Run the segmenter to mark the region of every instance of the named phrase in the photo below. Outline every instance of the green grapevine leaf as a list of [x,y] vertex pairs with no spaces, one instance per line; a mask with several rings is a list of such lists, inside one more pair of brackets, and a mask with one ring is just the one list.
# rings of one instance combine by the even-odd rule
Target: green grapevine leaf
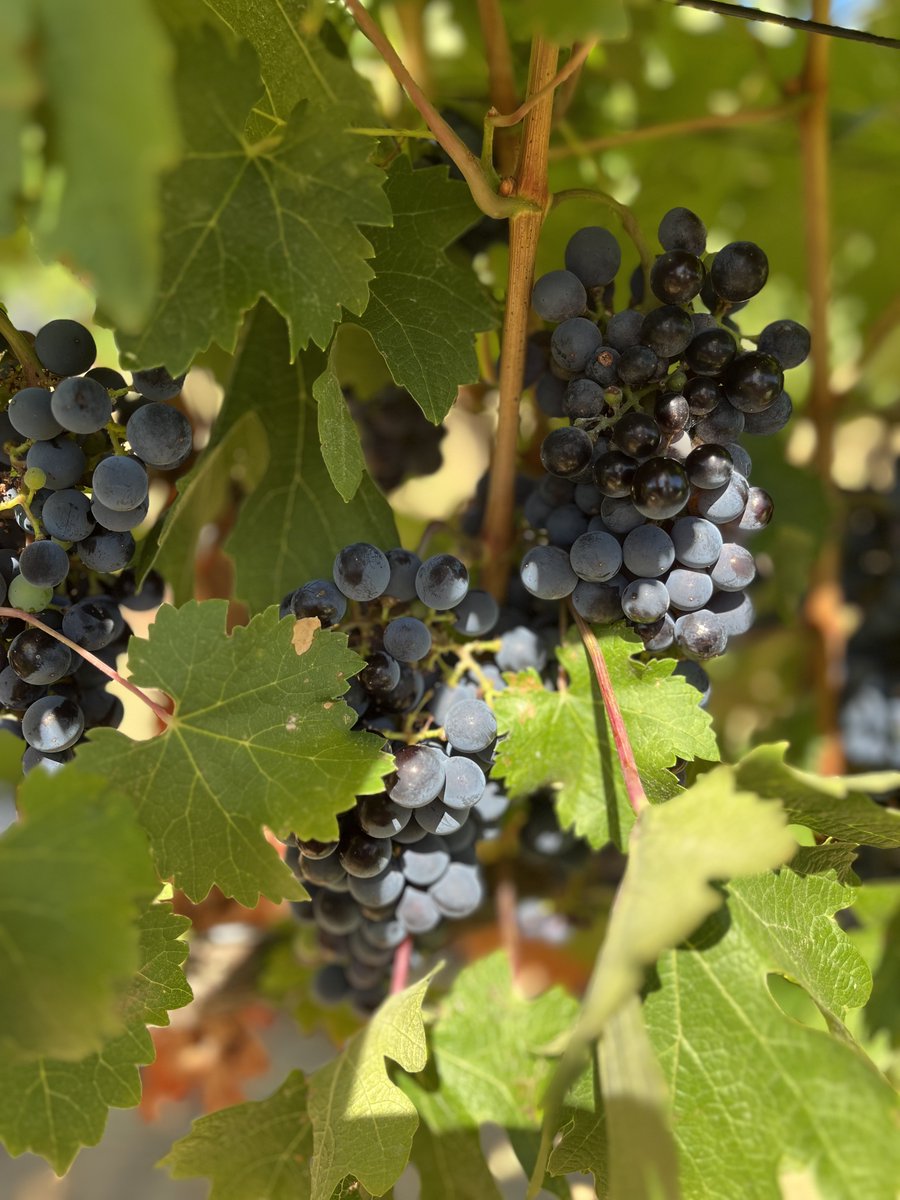
[[640,1003],[635,995],[610,1020],[594,1057],[598,1062],[582,1076],[571,1097],[572,1118],[551,1155],[549,1169],[555,1176],[581,1170],[594,1174],[598,1195],[620,1196],[635,1200],[678,1200],[680,1194],[677,1151],[668,1121],[668,1096],[666,1084],[647,1035]]
[[[300,100],[308,100],[316,108],[326,110],[336,105],[345,105],[353,118],[371,123],[374,107],[371,86],[353,68],[348,58],[338,56],[343,49],[330,25],[323,24],[319,36],[311,35],[307,29],[310,5],[307,0],[258,0],[251,5],[235,0],[204,0],[207,4],[237,36],[251,43],[258,56],[268,110],[285,120]],[[330,34],[333,45],[330,49],[323,39]]]
[[[566,688],[556,692],[547,692],[535,671],[524,672],[512,678],[509,687],[494,700],[500,731],[507,736],[499,743],[495,775],[504,778],[512,795],[528,794],[543,786],[558,785],[557,812],[562,826],[571,827],[597,849],[611,840],[622,849],[633,821],[607,718],[582,643],[575,633],[557,654],[570,679]],[[644,785],[651,799],[667,799],[679,791],[668,769],[679,758],[717,760],[718,754],[709,714],[697,706],[698,692],[679,675],[674,675],[674,661],[661,659],[642,664],[631,657],[641,649],[641,643],[616,631],[600,630],[598,635]]]
[[[458,1118],[458,1128],[474,1128],[491,1120],[513,1129],[534,1129],[540,1126],[540,1102],[551,1068],[545,1049],[570,1028],[578,1007],[573,998],[557,986],[534,1001],[527,1000],[514,988],[507,956],[497,953],[462,970],[442,1004],[432,1032],[432,1042],[442,1093]],[[485,1014],[490,1013],[490,1031],[486,1037]]]
[[620,41],[629,36],[631,24],[625,0],[569,0],[564,4],[554,3],[554,0],[505,0],[503,7],[512,32],[522,40],[529,38],[535,33],[540,33],[563,46],[594,35],[605,42]]
[[265,1100],[232,1106],[194,1121],[190,1133],[176,1143],[159,1165],[167,1167],[174,1179],[208,1177],[212,1183],[209,1200],[304,1200],[310,1196],[310,1162],[313,1146],[312,1126],[308,1114],[308,1082],[301,1071],[291,1072],[280,1088]]
[[735,768],[740,785],[761,795],[780,799],[792,821],[842,841],[888,848],[900,846],[900,810],[879,805],[870,796],[895,791],[900,785],[900,774],[893,772],[842,778],[816,776],[793,768],[784,762],[787,742],[755,748]]
[[[824,1013],[842,1016],[846,1005],[865,1000],[864,967],[857,955],[849,986],[844,974],[854,957],[831,917],[836,908],[852,903],[853,890],[819,876],[798,876],[788,869],[729,885],[728,909],[714,915],[682,948],[669,951],[658,963],[658,981],[645,1000],[646,1024],[673,1098],[675,1136],[679,1148],[684,1194],[705,1195],[713,1172],[719,1194],[780,1200],[779,1173],[803,1168],[813,1173],[818,1193],[827,1200],[863,1195],[872,1200],[893,1200],[900,1171],[900,1149],[895,1130],[896,1103],[891,1088],[845,1034],[836,1037],[787,1017],[776,1004],[766,984],[767,972],[783,974],[805,987]],[[845,944],[835,961],[829,956],[829,944],[814,946],[824,927],[830,927],[830,947]]]
[[[190,923],[161,905],[151,905],[140,920],[139,968],[123,998],[122,1009],[128,1021],[125,1032],[107,1041],[98,1051],[78,1061],[62,1061],[50,1058],[24,1059],[0,1055],[0,1138],[12,1156],[29,1150],[46,1158],[58,1174],[65,1173],[81,1146],[93,1146],[102,1138],[109,1107],[133,1107],[140,1099],[139,1067],[153,1061],[154,1049],[145,1024],[168,1025],[167,1009],[182,1007],[190,1001],[192,995],[180,968],[187,955],[187,944],[180,938]],[[102,868],[96,871],[95,879],[102,877]]]
[[781,806],[737,788],[732,768],[720,767],[703,776],[693,787],[667,803],[645,809],[632,832],[629,861],[613,907],[582,1019],[592,1038],[598,1036],[608,1020],[642,984],[645,970],[666,950],[678,944],[723,903],[723,893],[711,884],[772,869],[791,859],[797,848]]
[[892,1047],[900,1047],[900,1005],[896,1002],[900,991],[900,880],[866,882],[853,896],[853,913],[860,925],[850,935],[854,945],[865,957],[872,970],[872,993],[862,1015],[864,1027],[871,1037],[884,1030]]
[[350,1174],[368,1191],[379,1196],[393,1186],[407,1164],[414,1135],[419,1122],[414,1105],[389,1076],[386,1060],[392,1060],[407,1072],[419,1072],[426,1066],[427,1052],[422,1007],[430,976],[402,992],[389,997],[374,1014],[368,1025],[352,1038],[343,1054],[310,1077],[308,1110],[314,1133],[314,1151],[311,1167],[311,1200],[328,1200],[336,1186]]
[[400,1075],[398,1082],[413,1103],[419,1116],[419,1125],[413,1141],[411,1158],[419,1172],[422,1200],[500,1200],[501,1194],[485,1160],[478,1132],[475,1128],[460,1128],[457,1113],[440,1090],[428,1090],[410,1076]]
[[258,612],[313,577],[330,578],[335,553],[348,543],[363,540],[387,549],[400,544],[390,506],[366,474],[351,504],[344,504],[329,478],[316,431],[316,408],[309,384],[324,370],[324,356],[312,351],[291,367],[286,324],[268,304],[261,304],[251,317],[215,436],[258,405],[261,394],[266,397],[265,421],[269,442],[269,464],[263,483],[244,503],[224,548],[235,559],[237,595]]
[[0,41],[0,151],[0,235],[6,236],[14,232],[16,227],[15,202],[21,187],[22,165],[21,142],[29,111],[39,92],[39,80],[35,77],[27,51],[30,29],[30,0],[10,0],[4,7],[3,37]]
[[344,132],[348,111],[336,105],[324,111],[302,101],[274,132],[250,140],[244,126],[261,93],[255,52],[245,43],[227,47],[211,29],[182,39],[175,87],[187,146],[183,162],[166,180],[163,197],[164,226],[162,284],[148,324],[140,335],[122,339],[123,357],[131,366],[166,363],[174,373],[187,367],[194,355],[215,340],[228,351],[234,348],[242,314],[264,294],[288,320],[292,358],[311,339],[324,347],[343,308],[361,314],[368,300],[372,248],[356,225],[387,225],[391,220],[380,171],[369,164],[367,140]]
[[[0,100],[0,225],[9,228],[8,195],[19,190],[21,132],[27,108],[40,97],[39,119],[46,125],[46,160],[42,194],[33,226],[40,252],[69,259],[91,277],[102,305],[123,329],[137,330],[149,311],[158,274],[159,183],[162,173],[175,163],[180,142],[171,85],[171,55],[163,29],[150,0],[124,0],[111,6],[101,0],[59,5],[46,0],[16,1],[4,8],[4,41],[18,58],[11,71],[2,70],[4,100]],[[111,64],[141,63],[124,81],[122,71]],[[106,63],[107,69],[85,70],[87,62]],[[36,75],[24,64],[36,63]]]
[[318,432],[322,456],[333,484],[343,500],[350,503],[363,478],[365,463],[356,426],[351,415],[333,364],[334,352],[333,347],[326,371],[315,380],[311,389],[318,405]]
[[263,824],[282,837],[293,830],[305,837],[330,838],[336,834],[335,814],[352,805],[355,794],[376,791],[389,763],[376,737],[349,732],[356,715],[334,696],[346,690],[347,680],[361,668],[362,660],[348,649],[344,635],[316,632],[310,647],[299,657],[292,643],[294,621],[279,621],[275,607],[226,636],[226,601],[161,608],[146,640],[131,640],[129,668],[137,686],[161,689],[176,701],[175,718],[165,734],[138,743],[113,730],[94,730],[76,763],[126,787],[148,834],[161,877],[169,877],[193,899],[200,900],[214,884],[243,904],[253,906],[261,892],[273,899],[303,896],[303,890],[262,835]]
[[384,357],[395,381],[412,394],[428,418],[438,424],[455,401],[458,385],[475,381],[480,376],[474,345],[475,334],[492,328],[497,324],[494,309],[471,268],[460,266],[446,258],[445,247],[474,223],[479,214],[464,182],[449,179],[444,166],[414,170],[405,158],[397,160],[388,177],[386,191],[393,213],[393,226],[388,230],[371,229],[367,231],[375,250],[374,273],[368,306],[357,323],[367,329]]
[[144,839],[125,794],[102,779],[67,768],[50,776],[40,771],[31,772],[20,788],[20,819],[0,839],[0,1059],[17,1053],[74,1059],[98,1048],[106,1037],[119,1033],[123,1025],[118,1003],[120,991],[138,964],[138,937],[135,923],[141,905],[151,898],[158,887]]
[[[399,542],[390,508],[366,473],[352,503],[344,504],[329,478],[317,437],[313,434],[315,407],[307,381],[321,372],[325,360],[313,351],[291,366],[287,329],[282,318],[264,301],[250,314],[221,411],[204,454],[178,487],[178,494],[166,517],[155,548],[151,547],[142,559],[141,569],[157,568],[172,585],[176,604],[193,597],[195,548],[201,529],[227,510],[235,482],[251,494],[242,505],[226,545],[236,564],[236,594],[258,612],[307,580],[323,575],[330,577],[334,554],[349,541],[368,540],[387,549]],[[263,416],[258,410],[260,395],[267,397]]]

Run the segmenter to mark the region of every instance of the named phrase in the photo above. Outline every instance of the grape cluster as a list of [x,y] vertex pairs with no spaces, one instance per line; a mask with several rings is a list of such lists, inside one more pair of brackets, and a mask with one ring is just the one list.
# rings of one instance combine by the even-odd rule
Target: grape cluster
[[315,992],[325,1004],[347,999],[365,1009],[380,1001],[397,947],[407,938],[430,934],[444,919],[460,920],[474,913],[484,899],[484,879],[474,851],[476,841],[493,835],[508,802],[500,787],[489,778],[498,728],[492,711],[482,697],[503,686],[494,658],[497,643],[482,641],[496,627],[500,608],[486,592],[470,588],[467,568],[457,557],[443,552],[421,561],[415,553],[398,548],[385,553],[364,542],[342,548],[334,561],[333,578],[309,581],[282,600],[282,617],[316,618],[324,628],[339,628],[367,662],[344,697],[358,717],[353,729],[378,734],[395,757],[395,768],[380,794],[359,797],[354,808],[339,817],[339,839],[327,843],[294,839],[287,857],[312,898],[294,907],[299,917],[313,922],[328,962],[316,977]]
[[[732,242],[714,255],[706,255],[706,230],[698,216],[680,207],[662,217],[658,234],[663,249],[648,274],[656,306],[645,313],[633,307],[611,312],[613,284],[621,263],[621,250],[615,236],[602,226],[579,229],[565,248],[565,269],[548,272],[536,281],[531,302],[540,318],[554,324],[546,368],[536,382],[536,400],[545,414],[570,420],[544,437],[539,454],[546,473],[523,505],[526,521],[547,540],[530,548],[521,562],[521,581],[534,596],[552,601],[568,597],[584,620],[602,624],[626,618],[652,652],[672,649],[697,662],[723,653],[729,638],[749,630],[754,610],[746,589],[755,576],[755,562],[743,541],[770,521],[774,502],[763,489],[750,485],[751,459],[740,436],[774,434],[786,426],[793,407],[784,386],[784,372],[806,360],[810,338],[805,328],[791,319],[775,320],[753,339],[741,334],[732,316],[766,284],[769,262],[754,242]],[[640,275],[631,290],[640,292]]]
[[[147,517],[151,469],[169,471],[181,465],[192,450],[191,426],[186,417],[166,402],[179,393],[183,379],[173,379],[164,368],[135,372],[130,386],[118,371],[93,365],[97,349],[89,331],[76,321],[54,319],[33,338],[33,352],[41,368],[40,385],[21,386],[23,371],[7,344],[3,344],[0,377],[8,402],[0,413],[0,602],[35,615],[42,623],[113,666],[130,633],[119,604],[147,608],[162,602],[162,582],[154,577],[138,597],[129,567],[137,547],[131,531]],[[0,622],[0,709],[12,717],[7,723],[27,741],[24,768],[64,761],[87,727],[119,723],[121,703],[106,691],[107,677],[47,632],[10,617]]]
[[441,443],[446,433],[444,428],[429,421],[411,395],[404,389],[391,385],[381,390],[368,401],[362,402],[350,395],[347,402],[359,430],[362,447],[367,467],[374,480],[383,491],[391,491],[411,476],[426,476],[439,470],[442,464]]

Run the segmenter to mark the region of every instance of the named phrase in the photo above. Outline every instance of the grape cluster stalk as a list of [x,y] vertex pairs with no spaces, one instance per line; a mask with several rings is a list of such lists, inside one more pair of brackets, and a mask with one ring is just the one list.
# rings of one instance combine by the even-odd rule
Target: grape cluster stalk
[[55,637],[54,631],[114,669],[131,633],[122,609],[143,610],[158,606],[163,598],[163,581],[152,572],[139,590],[129,567],[136,553],[133,531],[148,515],[151,472],[173,471],[185,462],[193,447],[190,421],[168,402],[180,394],[183,378],[173,379],[165,368],[134,372],[130,385],[118,370],[94,366],[96,346],[90,331],[74,320],[51,320],[33,337],[23,333],[40,368],[40,385],[20,386],[24,370],[4,340],[0,350],[0,603],[33,615],[47,630],[11,616],[0,618],[0,705],[4,726],[26,741],[22,764],[26,772],[39,765],[51,770],[70,759],[89,727],[118,726],[123,714],[122,702],[106,689],[110,677]]
[[521,559],[520,580],[534,597],[556,601],[567,598],[585,621],[601,624],[627,619],[650,652],[670,652],[695,663],[723,654],[730,638],[748,631],[755,615],[747,589],[756,575],[755,559],[743,542],[770,522],[775,504],[769,494],[749,481],[753,462],[741,438],[777,434],[793,413],[783,374],[805,361],[811,344],[807,329],[792,319],[775,320],[753,338],[742,334],[733,316],[765,286],[769,270],[765,252],[752,241],[733,242],[708,256],[705,225],[691,210],[676,207],[665,214],[658,229],[662,249],[648,275],[656,306],[642,313],[643,276],[632,275],[630,307],[612,311],[622,251],[612,232],[597,225],[579,229],[567,243],[564,268],[542,275],[533,286],[533,310],[553,328],[534,395],[546,416],[569,420],[544,437],[539,454],[545,473],[523,504],[524,519],[540,538]]
[[396,760],[382,793],[359,797],[354,807],[339,816],[339,837],[328,843],[293,838],[286,857],[312,897],[293,906],[298,919],[314,923],[326,962],[315,977],[314,992],[323,1004],[348,1001],[367,1012],[383,998],[396,951],[409,939],[429,938],[443,922],[471,917],[485,900],[485,883],[475,845],[498,835],[509,800],[501,786],[490,778],[498,727],[489,701],[505,686],[502,671],[546,668],[555,627],[545,611],[532,622],[527,593],[501,608],[487,592],[471,588],[467,567],[456,556],[442,552],[424,560],[405,548],[384,552],[364,542],[342,548],[334,562],[333,578],[309,581],[282,599],[281,616],[288,619],[316,618],[323,628],[341,630],[366,663],[344,697],[357,716],[354,730],[377,734]]

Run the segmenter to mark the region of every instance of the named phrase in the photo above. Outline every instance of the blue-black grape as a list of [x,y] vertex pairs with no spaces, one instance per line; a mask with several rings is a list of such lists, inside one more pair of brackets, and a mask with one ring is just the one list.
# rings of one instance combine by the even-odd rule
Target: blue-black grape
[[664,583],[672,606],[684,612],[696,611],[705,607],[713,593],[713,581],[710,575],[702,571],[678,568],[670,572]]
[[83,564],[98,573],[111,573],[127,567],[134,556],[136,546],[133,536],[128,532],[105,531],[92,534],[77,543],[77,550]]
[[578,276],[567,270],[554,270],[542,276],[536,281],[532,293],[532,306],[544,321],[558,322],[581,315],[587,306],[587,295],[584,286]]
[[464,825],[468,817],[468,810],[448,808],[440,799],[436,799],[415,810],[414,818],[419,825],[429,833],[443,837],[456,832]]
[[452,609],[462,601],[467,594],[469,583],[468,571],[463,563],[451,554],[439,554],[429,558],[422,564],[417,573],[415,584],[418,597],[426,606],[441,611]]
[[69,558],[65,550],[55,542],[44,539],[32,543],[24,548],[19,557],[19,566],[21,574],[28,582],[36,587],[46,587],[53,588],[64,581],[69,571]]
[[107,508],[124,512],[136,509],[147,497],[149,489],[149,480],[144,466],[134,458],[126,455],[111,455],[101,460],[94,468],[92,479],[93,497]]
[[421,744],[406,746],[396,756],[396,779],[389,791],[390,798],[403,807],[412,808],[422,807],[438,796],[444,784],[446,774],[445,757],[437,748]]
[[809,331],[799,323],[790,319],[781,319],[767,325],[762,331],[758,340],[758,349],[766,354],[775,358],[783,369],[790,369],[803,363],[809,355],[811,344]]
[[580,580],[572,594],[572,604],[578,614],[586,621],[597,624],[605,624],[621,619],[623,614],[620,588],[613,583],[598,583]]
[[550,474],[566,479],[579,475],[591,464],[593,451],[591,439],[585,431],[577,427],[562,427],[551,432],[543,440],[540,451],[542,465]]
[[62,627],[63,633],[77,644],[91,651],[100,650],[114,642],[124,630],[124,621],[117,605],[105,596],[87,597],[70,606],[63,614]]
[[690,612],[678,618],[675,623],[675,641],[684,655],[689,658],[700,661],[721,655],[726,647],[728,638],[722,621],[716,613],[704,608],[694,612]]
[[399,805],[384,793],[362,798],[358,805],[358,814],[361,828],[373,838],[390,838],[406,828],[412,816],[412,810]]
[[27,387],[16,393],[10,401],[7,411],[8,419],[16,433],[27,439],[44,440],[51,439],[62,432],[63,427],[53,415],[51,406],[52,396],[49,390],[39,387]]
[[497,722],[491,710],[482,700],[461,700],[451,707],[445,719],[444,726],[448,740],[455,749],[468,753],[484,750],[492,743],[497,733]]
[[185,378],[184,374],[173,378],[165,367],[157,367],[134,372],[132,378],[132,386],[134,390],[144,397],[152,401],[167,401],[173,399],[181,392]]
[[107,390],[94,379],[78,376],[63,379],[51,395],[51,414],[64,430],[81,435],[93,433],[103,428],[111,419],[111,403]]
[[385,595],[402,602],[410,601],[416,599],[416,577],[422,561],[414,552],[400,548],[388,550],[386,555],[390,570],[389,580],[385,590]]
[[756,568],[753,556],[745,547],[734,543],[724,543],[719,556],[710,573],[712,582],[719,591],[730,592],[741,592],[751,584],[756,574]]
[[684,207],[674,207],[666,212],[660,222],[658,229],[658,239],[664,250],[685,250],[697,256],[702,255],[706,248],[706,227],[700,218],[692,211]]
[[317,579],[309,582],[291,594],[289,605],[292,615],[298,619],[313,617],[318,618],[323,628],[328,628],[340,622],[346,613],[347,599],[330,580]]
[[622,553],[624,564],[628,571],[637,576],[648,578],[660,578],[672,565],[675,558],[675,551],[672,539],[664,530],[654,525],[644,525],[633,530],[627,534],[622,545]]
[[599,329],[593,321],[583,317],[574,317],[565,321],[554,330],[551,340],[551,352],[554,362],[565,371],[576,372],[583,371],[592,356],[602,344],[602,337]]
[[96,356],[96,344],[89,330],[78,322],[67,319],[57,319],[49,322],[38,331],[34,343],[34,350],[43,367],[57,375],[78,375],[90,368]]
[[24,711],[22,722],[22,734],[28,744],[41,753],[59,753],[68,749],[78,741],[84,730],[84,718],[80,708],[75,702],[59,695],[49,695],[36,700]]
[[423,934],[433,930],[441,921],[441,912],[428,893],[410,885],[405,890],[397,906],[397,919],[401,921],[410,934]]
[[723,544],[722,534],[716,524],[701,517],[686,516],[678,519],[672,527],[671,535],[677,560],[682,565],[689,568],[701,569],[711,567],[717,560]]
[[665,584],[657,579],[637,579],[628,584],[621,595],[621,607],[627,617],[635,622],[646,623],[653,622],[664,615],[669,606],[669,594]]
[[739,241],[728,244],[715,255],[710,270],[710,280],[716,294],[727,302],[738,302],[748,300],[762,289],[768,279],[768,260],[761,248],[753,242]]
[[45,487],[52,490],[67,489],[78,483],[85,470],[86,460],[83,450],[76,442],[65,436],[61,436],[50,440],[33,442],[26,455],[26,467],[37,468],[44,472],[46,478]]
[[491,632],[498,620],[500,611],[496,600],[486,591],[479,589],[472,589],[454,609],[454,626],[457,632],[467,637],[480,638]]
[[38,685],[54,684],[72,672],[73,664],[73,655],[69,648],[38,628],[31,627],[19,633],[10,644],[8,652],[9,664],[18,676],[27,683]]
[[461,862],[452,862],[441,879],[430,887],[428,893],[435,906],[442,915],[455,919],[461,919],[474,913],[483,901],[484,895],[484,888],[480,872],[477,866]]
[[364,832],[359,832],[350,837],[341,847],[338,853],[340,863],[349,876],[357,878],[370,878],[381,874],[391,862],[391,847],[388,839],[369,836]]
[[594,582],[606,582],[620,571],[623,560],[622,546],[618,539],[608,533],[600,531],[587,531],[575,541],[570,550],[569,559],[572,569],[579,579]]
[[700,293],[705,277],[705,269],[699,257],[688,250],[678,248],[666,251],[656,259],[650,271],[650,286],[655,296],[664,304],[687,304]]
[[523,559],[520,568],[520,577],[528,592],[541,599],[550,600],[561,599],[570,594],[575,588],[578,578],[571,566],[568,553],[559,547],[545,546],[537,546],[530,550]]
[[385,651],[398,661],[410,663],[419,661],[428,655],[432,646],[432,636],[427,626],[416,617],[398,617],[388,623],[383,633],[383,643]]
[[621,264],[621,249],[615,236],[606,228],[591,226],[580,229],[569,239],[565,251],[565,268],[578,277],[587,289],[602,287],[614,280]]
[[149,511],[149,497],[145,497],[143,501],[135,508],[127,511],[116,510],[108,508],[95,498],[91,501],[91,514],[98,526],[105,530],[112,532],[125,532],[134,529],[144,521]]
[[91,502],[84,493],[76,489],[67,488],[52,493],[44,503],[41,515],[41,519],[45,532],[51,537],[64,541],[80,541],[90,535],[93,531],[95,523],[91,516]]
[[192,449],[192,434],[190,422],[181,412],[163,403],[150,403],[136,410],[128,419],[126,426],[126,438],[136,456],[148,465],[160,468],[171,468],[183,462]]
[[733,473],[734,465],[729,451],[722,446],[714,443],[706,443],[695,448],[685,461],[684,466],[691,484],[696,488],[707,490],[718,488],[727,485]]

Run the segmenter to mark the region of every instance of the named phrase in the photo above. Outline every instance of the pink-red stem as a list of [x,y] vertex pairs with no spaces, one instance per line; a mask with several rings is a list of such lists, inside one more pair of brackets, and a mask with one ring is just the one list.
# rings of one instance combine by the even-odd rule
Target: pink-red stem
[[60,632],[51,628],[30,613],[10,607],[0,607],[0,617],[8,617],[21,620],[39,629],[64,645],[134,695],[152,710],[159,720],[165,725],[171,724],[174,716],[155,702],[144,692],[95,655],[77,644]]
[[404,991],[407,986],[413,946],[412,936],[408,936],[397,949],[394,959],[391,979],[390,992],[393,995]]
[[611,728],[613,740],[623,774],[630,806],[637,817],[649,804],[639,774],[631,744],[613,688],[605,660],[598,641],[590,627],[572,606],[571,611],[580,632],[586,651],[591,662]]

